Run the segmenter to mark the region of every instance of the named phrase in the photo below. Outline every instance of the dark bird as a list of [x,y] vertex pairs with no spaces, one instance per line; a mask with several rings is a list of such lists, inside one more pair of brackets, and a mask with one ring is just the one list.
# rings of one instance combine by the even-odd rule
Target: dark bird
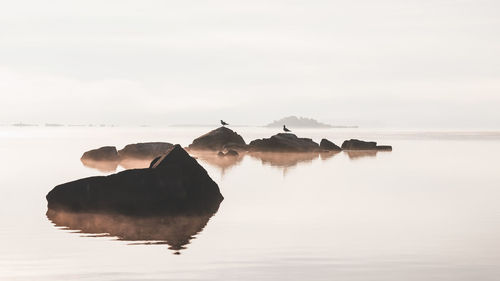
[[283,125],[283,131],[287,132],[291,132],[292,131],[288,129],[288,127],[287,129],[285,125]]
[[222,120],[220,120],[220,122],[223,126],[228,125],[230,125]]

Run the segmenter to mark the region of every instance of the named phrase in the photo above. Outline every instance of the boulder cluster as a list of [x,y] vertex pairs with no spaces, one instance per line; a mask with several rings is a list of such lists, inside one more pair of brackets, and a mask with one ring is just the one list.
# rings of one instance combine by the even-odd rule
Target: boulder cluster
[[223,126],[198,137],[188,146],[187,151],[177,144],[157,142],[130,144],[119,150],[112,146],[107,146],[85,152],[81,158],[82,162],[89,161],[109,161],[117,163],[129,158],[146,159],[147,165],[140,169],[130,169],[111,175],[85,178],[56,186],[46,196],[49,210],[69,212],[114,213],[129,215],[172,214],[214,214],[223,198],[218,186],[210,177],[207,172],[188,152],[204,151],[216,156],[223,165],[241,160],[240,153],[249,153],[255,155],[272,155],[269,161],[282,161],[284,153],[305,155],[305,153],[337,152],[342,150],[351,151],[366,151],[393,150],[390,146],[353,139],[344,141],[340,147],[326,139],[322,139],[319,144],[308,138],[301,138],[291,133],[279,133],[268,138],[256,139],[247,144],[241,135],[228,128]]
[[327,139],[323,138],[319,144],[308,138],[301,138],[291,133],[279,133],[268,138],[256,139],[247,144],[241,136],[232,130],[226,127],[221,127],[205,134],[195,139],[188,147],[189,150],[208,150],[219,151],[219,156],[226,156],[230,151],[230,156],[242,151],[257,152],[320,152],[350,150],[392,150],[391,146],[384,145],[380,146],[375,142],[369,142],[353,139],[344,141],[340,147],[334,143]]

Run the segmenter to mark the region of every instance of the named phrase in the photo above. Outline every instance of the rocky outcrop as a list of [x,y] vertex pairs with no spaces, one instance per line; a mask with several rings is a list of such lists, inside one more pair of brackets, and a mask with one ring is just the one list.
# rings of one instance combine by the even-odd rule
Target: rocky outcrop
[[115,146],[105,146],[100,148],[91,150],[86,152],[82,155],[81,160],[107,161],[117,161],[119,160],[119,156]]
[[59,185],[50,191],[46,196],[49,209],[75,211],[106,211],[132,215],[155,213],[201,213],[214,210],[223,199],[217,184],[212,180],[204,168],[179,145],[175,145],[164,155],[155,159],[151,164],[150,168],[129,170],[107,176],[90,177]]
[[326,139],[322,139],[320,143],[320,147],[322,150],[331,151],[340,151],[343,149],[332,142]]
[[163,142],[147,142],[145,143],[139,143],[126,145],[124,148],[118,151],[120,158],[141,158],[152,159],[161,155],[168,151],[174,144]]
[[189,145],[189,149],[198,150],[215,150],[213,151],[228,149],[234,149],[243,150],[247,147],[245,142],[243,138],[238,134],[232,130],[226,127],[220,127],[195,139],[192,144]]
[[381,146],[377,146],[377,142],[369,142],[363,141],[356,139],[352,139],[344,141],[341,147],[344,150],[392,150],[392,147],[390,146],[385,145]]
[[250,151],[276,152],[310,152],[319,151],[319,145],[310,139],[308,138],[299,138],[295,135],[291,133],[280,133],[269,138],[259,139],[250,142],[249,147]]

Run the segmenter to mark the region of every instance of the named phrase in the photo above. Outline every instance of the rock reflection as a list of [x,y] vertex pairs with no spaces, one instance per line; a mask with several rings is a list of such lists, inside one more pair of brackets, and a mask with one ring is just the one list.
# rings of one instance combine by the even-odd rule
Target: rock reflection
[[313,160],[318,159],[319,153],[317,152],[288,153],[282,152],[250,152],[249,155],[254,158],[261,160],[262,164],[265,164],[273,166],[282,167],[291,167],[295,166],[299,163],[312,163]]
[[96,169],[102,172],[112,172],[116,171],[119,163],[119,161],[101,161],[85,159],[81,159],[82,164],[87,167],[91,168]]
[[102,172],[115,172],[119,165],[125,169],[132,169],[147,168],[151,162],[154,158],[124,158],[116,161],[99,161],[95,160],[81,159],[82,164],[86,167],[98,170]]
[[328,151],[326,152],[320,152],[320,156],[321,160],[325,161],[330,159],[339,154],[341,152],[339,151]]
[[180,251],[187,248],[186,245],[190,244],[190,240],[196,235],[201,232],[215,212],[202,214],[182,214],[168,215],[144,216],[133,216],[111,213],[91,213],[62,211],[49,209],[46,214],[49,219],[58,227],[69,230],[75,230],[83,234],[87,234],[93,237],[115,237],[119,240],[126,241],[131,241],[130,245],[152,245],[165,244],[169,245],[169,249],[174,251],[174,254],[180,254]]
[[146,168],[150,166],[151,162],[154,158],[124,158],[120,161],[119,165],[125,169],[139,169]]
[[221,156],[217,155],[217,152],[205,150],[188,150],[189,154],[199,160],[208,164],[216,167],[220,169],[223,176],[231,167],[239,164],[245,156],[245,152],[241,152],[237,155],[233,156],[228,155],[226,156]]
[[376,157],[376,156],[378,152],[377,150],[346,150],[344,151],[351,160],[356,160],[361,158],[372,157]]
[[268,165],[281,168],[283,169],[283,174],[285,177],[289,169],[294,167],[300,163],[311,163],[319,157],[320,152],[294,152],[290,153],[286,152],[249,152],[249,155],[254,158],[259,159],[263,165]]

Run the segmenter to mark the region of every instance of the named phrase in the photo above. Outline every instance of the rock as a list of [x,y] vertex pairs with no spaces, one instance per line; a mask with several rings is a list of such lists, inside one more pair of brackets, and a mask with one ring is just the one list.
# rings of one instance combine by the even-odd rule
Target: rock
[[189,149],[206,150],[220,150],[239,147],[246,150],[246,144],[243,138],[238,134],[232,130],[226,127],[221,127],[211,131],[195,139],[192,144],[189,145]]
[[390,151],[392,151],[392,146],[386,145],[379,145],[381,146],[377,146],[377,150]]
[[46,196],[49,209],[73,211],[107,211],[130,215],[165,213],[171,214],[180,213],[201,213],[215,210],[223,199],[217,184],[210,178],[205,169],[179,145],[175,145],[164,155],[153,160],[150,168],[127,170],[108,176],[90,177],[59,185],[52,189]]
[[367,142],[356,139],[350,139],[352,140],[348,140],[344,141],[341,147],[344,150],[376,150],[377,143],[375,142]]
[[119,157],[116,147],[112,146],[105,146],[100,148],[91,150],[86,152],[82,155],[81,160],[85,160],[104,161],[102,160],[109,161],[118,161]]
[[340,151],[343,149],[341,148],[332,142],[326,139],[322,139],[320,143],[320,148],[324,150],[331,151]]
[[164,142],[148,142],[144,143],[128,144],[124,148],[118,151],[120,158],[139,158],[152,159],[165,153],[173,146],[173,144]]
[[355,139],[350,139],[352,140],[347,140],[343,142],[342,147],[342,149],[347,150],[383,150],[392,151],[392,146],[385,145],[377,146],[377,142],[367,142]]
[[319,145],[310,139],[308,138],[299,138],[295,135],[291,133],[280,133],[267,139],[258,139],[250,142],[249,146],[251,151],[279,152],[310,152],[319,151]]

